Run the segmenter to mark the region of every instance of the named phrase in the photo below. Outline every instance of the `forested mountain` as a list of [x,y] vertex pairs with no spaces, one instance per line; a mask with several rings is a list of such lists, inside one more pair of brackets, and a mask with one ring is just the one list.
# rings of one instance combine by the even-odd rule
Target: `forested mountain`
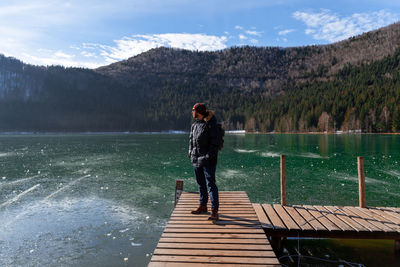
[[28,65],[12,58],[0,56],[0,131],[136,131],[187,130],[190,123],[190,109],[195,102],[204,102],[215,111],[228,129],[245,129],[249,131],[277,131],[290,132],[352,130],[361,130],[365,132],[381,132],[400,131],[400,24],[398,23],[330,45],[286,48],[270,47],[236,47],[214,52],[198,52],[169,48],[157,48],[120,62],[96,69],[67,68],[55,66],[43,67]]

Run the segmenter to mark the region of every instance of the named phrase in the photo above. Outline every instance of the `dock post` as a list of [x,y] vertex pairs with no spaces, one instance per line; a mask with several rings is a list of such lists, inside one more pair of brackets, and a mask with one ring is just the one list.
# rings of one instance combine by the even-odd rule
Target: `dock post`
[[364,164],[364,158],[362,157],[357,157],[358,169],[359,187],[359,205],[361,208],[365,208],[366,206],[365,186]]
[[395,240],[395,247],[394,245],[395,252],[396,254],[400,254],[400,240]]
[[183,188],[183,180],[176,180],[175,190],[174,207],[177,205],[179,199],[181,194],[182,194]]
[[286,206],[287,202],[286,195],[286,157],[285,155],[281,155],[280,158],[280,173],[281,191],[281,204],[282,206]]

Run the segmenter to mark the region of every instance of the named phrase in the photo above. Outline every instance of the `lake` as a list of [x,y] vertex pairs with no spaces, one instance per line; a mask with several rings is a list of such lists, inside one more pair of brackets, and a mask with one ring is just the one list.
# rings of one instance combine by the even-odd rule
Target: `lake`
[[[173,208],[175,179],[184,179],[184,190],[191,191],[197,190],[192,167],[187,156],[189,134],[55,134],[0,135],[0,266],[146,266]],[[279,155],[286,154],[287,176],[287,204],[352,205],[358,205],[357,155],[365,157],[366,192],[367,206],[400,206],[400,135],[347,134],[343,135],[305,134],[226,134],[224,147],[219,156],[217,171],[217,183],[220,190],[235,190],[246,191],[252,202],[280,203]],[[302,252],[311,250],[313,255],[327,259],[343,259],[371,266],[395,266],[399,259],[393,252],[393,241],[316,240],[302,239],[300,243]],[[297,246],[297,240],[288,240],[288,249],[291,253]]]

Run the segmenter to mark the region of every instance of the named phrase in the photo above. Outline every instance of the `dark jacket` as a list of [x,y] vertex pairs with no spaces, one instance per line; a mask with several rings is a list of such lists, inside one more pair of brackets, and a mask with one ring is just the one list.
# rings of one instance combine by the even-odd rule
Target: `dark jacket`
[[208,111],[208,116],[201,120],[195,120],[191,127],[189,142],[189,157],[190,157],[194,167],[201,167],[207,165],[217,165],[218,149],[219,148],[218,135],[217,120],[212,111]]

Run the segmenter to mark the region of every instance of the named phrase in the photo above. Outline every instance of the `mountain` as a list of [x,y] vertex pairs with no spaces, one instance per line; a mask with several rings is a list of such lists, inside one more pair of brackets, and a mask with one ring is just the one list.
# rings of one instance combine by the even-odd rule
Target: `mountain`
[[31,66],[12,58],[0,56],[0,131],[136,131],[187,130],[190,124],[190,111],[193,104],[202,101],[214,110],[227,129],[245,129],[251,131],[315,131],[360,130],[367,132],[400,131],[400,119],[398,102],[400,89],[399,65],[400,24],[396,23],[343,41],[327,45],[285,48],[273,47],[236,47],[214,52],[198,52],[164,47],[150,50],[129,59],[95,69]]

